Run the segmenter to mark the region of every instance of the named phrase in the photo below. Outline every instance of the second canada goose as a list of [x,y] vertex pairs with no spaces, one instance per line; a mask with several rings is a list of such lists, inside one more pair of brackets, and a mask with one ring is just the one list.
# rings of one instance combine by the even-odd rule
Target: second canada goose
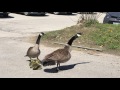
[[39,59],[38,56],[40,55],[40,51],[39,47],[41,36],[45,35],[43,34],[45,33],[41,32],[38,37],[36,41],[36,44],[32,47],[29,48],[26,55],[27,56],[30,58],[31,61],[31,58],[35,58]]
[[63,49],[58,49],[51,53],[45,56],[45,57],[42,61],[42,65],[44,66],[55,65],[57,62],[57,69],[56,67],[57,71],[59,71],[60,63],[64,63],[68,61],[69,59],[70,61],[71,56],[70,51],[70,47],[75,39],[79,37],[80,35],[81,37],[81,33],[78,33],[72,37],[68,42]]

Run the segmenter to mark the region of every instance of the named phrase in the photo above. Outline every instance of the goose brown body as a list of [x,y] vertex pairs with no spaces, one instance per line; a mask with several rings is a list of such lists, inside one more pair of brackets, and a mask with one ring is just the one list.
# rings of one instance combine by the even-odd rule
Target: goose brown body
[[[70,46],[66,46],[66,47],[62,49],[58,49],[55,51],[51,53],[46,56],[45,57],[43,61],[44,63],[43,65],[45,66],[50,65],[55,65],[57,62],[58,64],[68,62],[66,61],[70,60],[71,56],[70,51],[66,48]],[[47,63],[45,63],[45,62],[46,62]]]
[[60,63],[64,63],[70,60],[71,56],[70,49],[71,46],[73,41],[81,35],[81,33],[79,33],[77,34],[70,39],[67,44],[66,46],[65,44],[65,47],[61,49],[58,49],[47,55],[45,57],[42,61],[43,66],[55,65],[57,62],[57,71],[59,71]]
[[38,45],[33,46],[35,47],[30,47],[27,52],[27,55],[25,55],[31,58],[35,58],[39,56],[41,51],[40,50]]
[[41,36],[45,35],[43,34],[45,33],[41,32],[38,37],[36,41],[36,44],[32,47],[29,48],[26,55],[27,56],[31,59],[32,58],[37,58],[38,60],[38,56],[39,56],[41,52],[39,48],[39,47]]

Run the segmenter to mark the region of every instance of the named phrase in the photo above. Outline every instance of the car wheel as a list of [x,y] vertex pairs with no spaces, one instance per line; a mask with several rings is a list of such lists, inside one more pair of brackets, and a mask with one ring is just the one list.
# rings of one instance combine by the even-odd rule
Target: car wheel
[[8,17],[8,14],[5,14],[2,16],[7,17]]
[[111,21],[107,22],[110,24],[113,24],[113,22]]
[[61,13],[59,12],[52,12],[56,15],[59,15]]
[[24,12],[24,15],[29,16],[31,14],[28,12]]

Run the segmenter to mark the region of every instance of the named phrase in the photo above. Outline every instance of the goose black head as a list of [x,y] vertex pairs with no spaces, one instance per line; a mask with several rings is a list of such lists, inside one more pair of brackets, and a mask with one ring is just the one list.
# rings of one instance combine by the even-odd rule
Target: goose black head
[[40,42],[41,37],[45,34],[42,32],[41,31],[36,41],[36,44],[39,44]]
[[42,32],[41,31],[39,35],[42,36],[46,34]]
[[83,33],[78,33],[74,36],[72,37],[75,39],[81,36],[82,34]]
[[71,46],[74,40],[82,35],[82,33],[78,33],[76,34],[69,40],[67,44]]
[[81,33],[77,33],[76,36],[79,37],[83,34]]

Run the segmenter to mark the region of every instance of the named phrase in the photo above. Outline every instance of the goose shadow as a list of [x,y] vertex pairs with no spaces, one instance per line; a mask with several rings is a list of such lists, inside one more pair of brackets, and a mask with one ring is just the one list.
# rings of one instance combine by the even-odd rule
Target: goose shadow
[[[80,63],[79,63],[67,65],[60,66],[60,71],[68,70],[73,69],[76,65],[81,64],[86,64],[91,62],[82,62]],[[54,68],[47,69],[49,68],[45,69],[44,68],[44,72],[51,73],[57,73],[56,68],[55,66]]]

